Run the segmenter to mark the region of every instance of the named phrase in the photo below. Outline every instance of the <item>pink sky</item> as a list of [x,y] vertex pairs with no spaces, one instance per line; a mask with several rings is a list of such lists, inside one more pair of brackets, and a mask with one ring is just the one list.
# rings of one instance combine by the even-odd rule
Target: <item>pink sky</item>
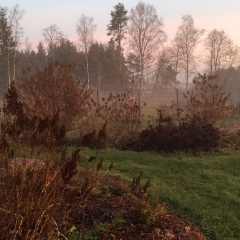
[[[93,18],[97,28],[95,35],[95,39],[104,43],[110,39],[107,35],[106,26],[111,19],[110,14],[114,7],[119,1],[107,0],[90,0],[86,1],[82,0],[40,0],[1,0],[0,6],[5,6],[11,8],[18,3],[21,10],[25,10],[25,14],[22,23],[25,33],[22,40],[28,37],[34,48],[40,40],[43,40],[42,29],[49,27],[52,24],[57,24],[60,29],[70,40],[77,41],[76,24],[78,18],[83,14]],[[151,0],[145,0],[144,3],[154,5],[160,18],[161,16],[165,25],[164,30],[167,34],[170,41],[174,36],[177,28],[181,23],[181,17],[186,14],[191,14],[195,22],[196,27],[206,29],[205,37],[207,33],[215,28],[218,30],[224,30],[231,38],[234,42],[240,46],[240,0],[229,0],[225,1],[221,0]],[[122,2],[128,11],[136,6],[139,1],[137,0],[123,0]]]

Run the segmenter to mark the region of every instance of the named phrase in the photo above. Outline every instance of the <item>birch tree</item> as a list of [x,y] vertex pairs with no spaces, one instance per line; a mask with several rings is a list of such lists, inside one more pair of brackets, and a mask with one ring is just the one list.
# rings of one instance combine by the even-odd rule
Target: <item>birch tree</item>
[[130,37],[129,43],[130,49],[137,57],[139,59],[140,67],[140,82],[138,87],[141,90],[144,79],[144,74],[147,67],[156,60],[158,50],[160,45],[166,40],[166,35],[162,29],[163,27],[163,22],[162,18],[159,18],[155,9],[153,5],[145,4],[143,2],[139,2],[135,8],[136,9],[131,9],[129,19],[130,24],[129,26],[128,33]]
[[20,10],[18,5],[17,5],[10,10],[6,8],[1,8],[0,11],[0,42],[1,60],[1,64],[2,72],[1,74],[4,80],[4,89],[6,85],[10,86],[11,82],[15,80],[16,70],[16,55],[20,42],[20,38],[23,34],[23,30],[20,24],[20,22],[23,16],[24,11]]
[[171,45],[169,46],[167,51],[168,51],[169,58],[175,71],[178,71],[180,59],[180,43],[175,39],[178,39],[177,35],[173,41],[171,41]]
[[[9,21],[11,30],[12,30],[14,40],[13,38],[13,42],[14,44],[13,48],[14,52],[13,63],[13,72],[12,81],[15,81],[16,71],[16,56],[17,52],[20,42],[20,38],[23,34],[23,29],[20,24],[20,22],[24,15],[24,11],[22,9],[21,11],[18,4],[10,10]],[[11,80],[9,75],[9,85],[10,87]],[[10,41],[9,43],[9,49],[10,47]]]
[[196,65],[196,57],[195,53],[196,49],[197,46],[200,41],[200,39],[204,32],[204,30],[197,29],[194,25],[194,21],[191,15],[184,15],[182,18],[182,23],[178,28],[174,41],[174,44],[179,48],[178,67],[182,69],[183,70],[185,75],[186,89],[188,88],[189,78],[195,69]]
[[206,52],[206,63],[208,67],[209,71],[211,75],[215,74],[217,70],[223,67],[227,67],[228,68],[233,66],[234,64],[238,59],[237,58],[239,54],[239,48],[233,44],[232,40],[230,38],[223,30],[221,31],[214,29],[209,33],[205,39],[204,44]]
[[96,26],[93,22],[93,18],[89,17],[88,17],[83,14],[79,19],[77,22],[77,31],[79,38],[80,43],[82,46],[83,50],[85,54],[86,65],[87,77],[87,83],[88,89],[90,86],[90,81],[89,68],[88,53],[90,45],[93,43],[93,36],[95,29],[96,31]]
[[62,32],[58,27],[56,24],[53,24],[48,27],[44,29],[43,30],[43,35],[45,39],[45,42],[48,48],[48,52],[49,56],[53,59],[50,59],[50,62],[54,62],[55,60],[55,50],[57,46],[60,42],[61,40],[64,36]]
[[240,48],[236,45],[235,45],[232,43],[228,49],[226,53],[226,64],[227,68],[231,68],[235,66],[239,66],[240,60]]

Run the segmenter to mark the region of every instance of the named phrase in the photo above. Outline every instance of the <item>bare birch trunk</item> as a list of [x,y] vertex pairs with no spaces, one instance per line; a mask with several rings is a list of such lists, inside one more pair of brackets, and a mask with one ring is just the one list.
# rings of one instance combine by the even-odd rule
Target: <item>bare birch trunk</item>
[[90,86],[90,80],[89,69],[88,58],[87,53],[85,53],[86,55],[85,54],[86,64],[87,78],[87,87],[89,90]]
[[8,87],[10,87],[11,81],[11,76],[10,61],[10,43],[9,41],[8,48],[8,53],[7,57],[8,65]]
[[14,49],[14,53],[13,66],[13,81],[15,81],[16,71],[16,45]]

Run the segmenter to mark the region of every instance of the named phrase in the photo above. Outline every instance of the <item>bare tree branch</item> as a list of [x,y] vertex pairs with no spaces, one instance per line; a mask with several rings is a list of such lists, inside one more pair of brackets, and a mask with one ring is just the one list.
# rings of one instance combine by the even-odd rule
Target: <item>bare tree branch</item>
[[156,9],[152,5],[148,5],[141,2],[139,2],[135,9],[131,9],[129,18],[130,24],[128,31],[130,38],[129,42],[130,48],[139,60],[140,66],[140,81],[139,86],[140,90],[144,81],[144,72],[148,65],[155,61],[157,56],[156,54],[159,47],[166,39],[166,35],[162,29],[163,25],[162,19],[157,17]]

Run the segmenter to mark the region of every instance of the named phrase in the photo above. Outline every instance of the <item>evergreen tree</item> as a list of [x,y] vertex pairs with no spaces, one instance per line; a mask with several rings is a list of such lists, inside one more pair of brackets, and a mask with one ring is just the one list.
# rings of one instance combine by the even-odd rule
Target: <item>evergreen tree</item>
[[99,91],[101,87],[102,89],[103,81],[102,83],[105,72],[104,71],[104,63],[105,55],[104,57],[105,51],[105,50],[102,44],[97,42],[95,43],[94,43],[90,46],[88,54],[89,56],[89,67],[90,77],[91,81],[94,86],[98,86],[97,87]]
[[176,83],[177,85],[177,81],[176,77],[178,73],[173,67],[169,54],[168,49],[163,49],[163,50],[159,56],[158,58],[156,71],[155,76],[155,86],[154,90],[159,87],[161,88],[164,87],[170,87],[175,85]]
[[7,11],[5,8],[0,8],[0,86],[2,90],[6,90],[8,86],[8,82],[12,79],[10,79],[10,75],[12,67],[13,67],[11,63],[12,63],[13,53],[12,48],[14,45],[13,35],[11,29],[10,25],[8,24]]
[[37,47],[36,59],[36,63],[37,67],[41,68],[39,69],[44,69],[46,66],[47,62],[46,51],[42,42],[40,41]]
[[77,49],[75,45],[69,40],[64,38],[62,38],[59,43],[55,50],[55,60],[61,62],[59,63],[69,62],[67,63],[72,63],[76,64],[77,58]]
[[124,38],[125,31],[127,26],[128,17],[127,16],[127,11],[122,3],[118,3],[118,4],[114,6],[114,11],[111,11],[111,16],[112,18],[109,25],[107,25],[108,31],[108,35],[113,37],[112,39],[118,43],[117,47],[119,55],[119,77],[121,85],[122,88],[123,80],[123,71],[122,52],[122,41]]
[[[110,89],[114,89],[115,91],[119,92],[123,90],[128,87],[128,81],[129,77],[128,70],[126,66],[126,61],[122,53],[121,56],[121,60],[119,59],[119,55],[118,47],[113,39],[111,39],[108,44],[108,45],[105,50],[104,67],[104,76],[103,81],[104,85],[107,85]],[[122,80],[121,82],[117,81],[119,66],[120,61],[122,62]]]
[[139,84],[140,70],[140,63],[139,58],[135,55],[137,54],[131,53],[127,56],[127,60],[128,70],[131,80],[131,84],[135,86],[135,87]]
[[108,87],[106,88],[113,89],[118,89],[119,87],[119,82],[115,81],[117,80],[118,70],[118,58],[116,50],[116,45],[114,41],[112,40],[111,40],[105,50],[105,54],[104,69],[105,75],[103,81],[104,85]]
[[78,51],[76,57],[76,65],[77,63],[76,72],[76,80],[81,82],[82,85],[87,83],[87,79],[88,75],[87,77],[86,64],[86,56],[84,51]]

